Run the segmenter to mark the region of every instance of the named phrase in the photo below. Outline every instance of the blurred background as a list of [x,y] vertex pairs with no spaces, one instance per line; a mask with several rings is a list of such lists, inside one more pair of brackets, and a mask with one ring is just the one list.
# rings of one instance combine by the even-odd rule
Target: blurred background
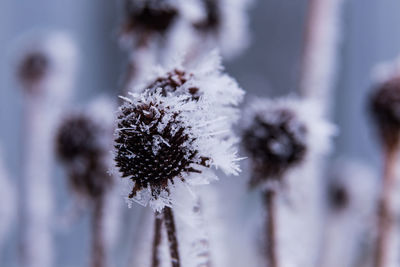
[[[73,103],[87,103],[93,96],[103,93],[116,96],[120,90],[127,62],[126,53],[120,49],[118,42],[118,33],[122,17],[122,1],[75,0],[61,1],[39,0],[35,1],[21,0],[1,0],[0,5],[0,95],[0,138],[5,166],[16,183],[21,173],[21,143],[22,93],[15,77],[16,69],[14,47],[22,35],[37,30],[61,30],[69,33],[77,44],[79,56],[79,64],[74,90]],[[351,157],[379,169],[381,156],[378,144],[375,140],[366,113],[365,101],[373,85],[370,72],[377,63],[393,60],[400,52],[400,0],[344,0],[340,22],[340,42],[337,57],[337,70],[332,99],[334,110],[332,117],[333,122],[338,125],[340,134],[335,138],[335,149],[333,157]],[[256,0],[249,11],[251,44],[239,57],[225,63],[226,71],[234,77],[249,95],[272,96],[280,96],[297,91],[308,0]],[[57,233],[55,237],[56,251],[55,266],[75,267],[86,266],[85,262],[88,252],[88,235],[86,235],[89,220],[87,215],[66,232]],[[0,266],[9,267],[17,266],[17,229],[15,225],[10,229],[0,257]],[[66,182],[59,170],[53,180],[56,191],[54,204],[60,212],[69,202],[71,197],[66,187]]]

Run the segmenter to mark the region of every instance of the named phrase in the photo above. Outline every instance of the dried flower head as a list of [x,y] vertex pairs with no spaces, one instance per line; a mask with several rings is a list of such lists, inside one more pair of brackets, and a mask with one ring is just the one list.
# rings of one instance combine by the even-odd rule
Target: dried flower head
[[173,63],[170,67],[166,68],[158,67],[154,69],[153,73],[149,74],[147,78],[134,89],[135,92],[140,92],[147,89],[153,92],[160,91],[163,96],[174,95],[185,95],[189,96],[191,100],[199,101],[201,98],[211,103],[217,109],[219,114],[228,118],[227,122],[234,122],[238,119],[237,108],[238,104],[242,101],[245,92],[240,88],[235,80],[224,72],[221,62],[221,58],[215,50],[207,55],[201,60],[197,61],[189,66],[180,62]]
[[172,1],[166,0],[146,0],[142,1],[132,0],[126,0],[125,4],[126,20],[123,31],[127,34],[133,33],[142,38],[141,42],[145,43],[149,35],[156,34],[164,34],[170,27],[176,19],[178,15],[178,10],[176,6]]
[[[171,195],[174,184],[178,181],[188,184],[207,183],[216,177],[206,169],[217,166],[227,173],[234,174],[238,172],[236,153],[232,147],[234,140],[220,140],[219,135],[221,124],[215,123],[211,116],[209,104],[203,100],[192,101],[188,95],[170,96],[163,96],[160,89],[156,92],[147,90],[141,94],[132,94],[130,99],[124,98],[127,102],[120,107],[115,142],[115,163],[122,176],[129,178],[129,189],[128,197],[144,205],[150,204],[155,210],[160,210],[166,205],[171,205]],[[219,149],[214,146],[221,141]]]
[[373,118],[377,126],[384,144],[389,148],[395,147],[399,145],[400,129],[400,77],[393,77],[379,85],[375,92],[372,95],[370,101],[370,110]]
[[[112,133],[112,129],[109,123],[108,124],[98,120],[89,112],[80,112],[71,115],[63,120],[56,135],[56,152],[59,159],[66,167],[72,188],[79,194],[93,198],[103,195],[111,186],[112,182],[112,178],[107,172],[110,166],[107,160],[110,148],[110,144]],[[107,106],[103,106],[107,109]]]
[[[317,143],[319,138],[311,139],[315,136],[320,136],[322,132],[325,138],[333,133],[332,126],[327,123],[319,117],[317,106],[313,102],[291,99],[273,100],[266,100],[258,99],[251,102],[243,114],[242,144],[249,156],[252,169],[252,178],[250,182],[252,186],[258,185],[264,182],[275,181],[280,181],[286,172],[302,163],[310,153],[311,147],[310,139]],[[323,150],[327,149],[328,144],[321,144]],[[316,131],[322,131],[320,134]]]

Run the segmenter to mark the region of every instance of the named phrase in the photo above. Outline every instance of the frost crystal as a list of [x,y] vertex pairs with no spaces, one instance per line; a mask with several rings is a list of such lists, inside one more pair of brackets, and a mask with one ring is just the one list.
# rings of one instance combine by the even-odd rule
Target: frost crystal
[[107,160],[108,152],[111,146],[110,139],[112,135],[112,119],[108,119],[104,113],[113,114],[113,106],[101,100],[102,104],[98,101],[92,104],[90,109],[85,112],[77,112],[68,116],[61,124],[56,135],[56,150],[58,158],[64,163],[68,171],[71,185],[74,190],[84,196],[95,198],[100,196],[109,189],[112,182],[112,177],[106,173],[109,167]]
[[242,100],[245,92],[240,88],[235,80],[224,72],[221,63],[221,58],[215,50],[202,59],[192,64],[185,64],[177,62],[173,63],[167,68],[158,67],[140,84],[134,88],[134,92],[140,92],[144,89],[148,89],[154,92],[160,89],[163,96],[174,95],[189,95],[192,100],[199,101],[200,98],[210,103],[217,110],[216,112],[222,116],[226,116],[229,120],[220,121],[225,123],[236,121],[238,117],[237,110],[237,106]]
[[[298,100],[292,98],[279,100],[255,100],[250,103],[243,116],[243,127],[242,131],[243,145],[250,157],[253,170],[252,185],[257,185],[265,181],[280,180],[286,171],[303,162],[309,153],[311,141],[318,142],[318,139],[312,139],[312,136],[317,136],[315,132],[321,130],[331,135],[334,131],[331,125],[330,125],[320,118],[318,114],[317,105],[310,101]],[[330,144],[322,144],[321,149],[327,149]]]
[[194,102],[188,94],[163,96],[161,88],[155,92],[149,89],[140,94],[131,94],[131,98],[125,98],[125,103],[120,107],[115,142],[115,159],[116,165],[123,177],[127,177],[133,183],[129,183],[130,190],[127,194],[128,198],[145,205],[149,203],[156,210],[160,210],[166,205],[172,205],[170,196],[173,191],[175,183],[180,181],[190,185],[208,183],[216,177],[206,169],[211,167],[220,168],[228,174],[237,174],[238,170],[236,152],[233,148],[234,140],[222,140],[220,133],[226,131],[224,124],[216,123],[214,117],[218,115],[212,113],[213,109],[208,102],[203,99]]

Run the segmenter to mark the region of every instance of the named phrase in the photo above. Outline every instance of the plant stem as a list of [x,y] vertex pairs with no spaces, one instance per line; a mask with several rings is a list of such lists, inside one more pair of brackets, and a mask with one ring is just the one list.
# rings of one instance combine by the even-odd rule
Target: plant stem
[[268,216],[267,214],[266,227],[266,242],[267,240],[266,249],[266,254],[268,265],[270,267],[278,267],[276,251],[276,222],[275,197],[276,193],[272,190],[267,190],[265,193],[265,203],[267,210]]
[[91,267],[102,267],[106,266],[106,261],[105,246],[103,232],[103,222],[104,216],[103,218],[104,212],[103,208],[104,206],[104,197],[102,196],[94,200],[94,207],[92,221],[92,262]]
[[176,229],[175,225],[173,212],[171,208],[166,206],[163,210],[164,222],[167,233],[171,258],[171,261],[172,267],[180,267],[180,261],[178,247],[178,242],[176,233]]
[[152,251],[152,267],[158,267],[160,262],[159,259],[159,248],[161,241],[161,235],[162,221],[162,217],[160,213],[156,212],[155,216],[154,227],[154,235]]
[[377,217],[378,217],[378,232],[375,255],[374,264],[375,267],[384,267],[385,265],[387,247],[389,234],[391,225],[391,221],[392,217],[390,205],[390,193],[393,186],[394,181],[395,177],[394,172],[395,172],[397,148],[386,148],[384,152],[384,158],[383,183],[379,198]]

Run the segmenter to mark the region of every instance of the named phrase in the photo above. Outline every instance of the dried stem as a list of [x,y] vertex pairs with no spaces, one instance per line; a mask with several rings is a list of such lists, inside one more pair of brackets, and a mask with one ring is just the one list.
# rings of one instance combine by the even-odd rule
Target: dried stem
[[94,203],[94,207],[92,221],[92,258],[91,267],[103,267],[107,265],[106,263],[105,242],[103,234],[104,204],[104,197],[102,196],[97,199],[95,199]]
[[275,197],[276,193],[272,190],[267,190],[265,193],[265,204],[267,209],[266,232],[266,242],[267,240],[266,249],[266,254],[268,265],[270,267],[278,267],[276,251],[276,222]]
[[393,186],[394,181],[395,177],[395,171],[397,151],[397,147],[386,147],[384,154],[384,158],[383,183],[379,199],[377,217],[378,215],[378,232],[375,255],[374,264],[375,267],[384,267],[385,265],[386,255],[388,240],[391,224],[392,217],[390,205],[390,193]]
[[163,210],[164,222],[167,233],[171,258],[171,261],[172,267],[180,267],[180,261],[178,247],[178,242],[176,233],[176,229],[175,225],[173,212],[171,208],[166,206]]
[[161,214],[157,212],[155,216],[154,227],[154,235],[152,251],[152,267],[157,267],[160,265],[159,256],[159,248],[161,241],[161,234],[162,222],[162,218]]

